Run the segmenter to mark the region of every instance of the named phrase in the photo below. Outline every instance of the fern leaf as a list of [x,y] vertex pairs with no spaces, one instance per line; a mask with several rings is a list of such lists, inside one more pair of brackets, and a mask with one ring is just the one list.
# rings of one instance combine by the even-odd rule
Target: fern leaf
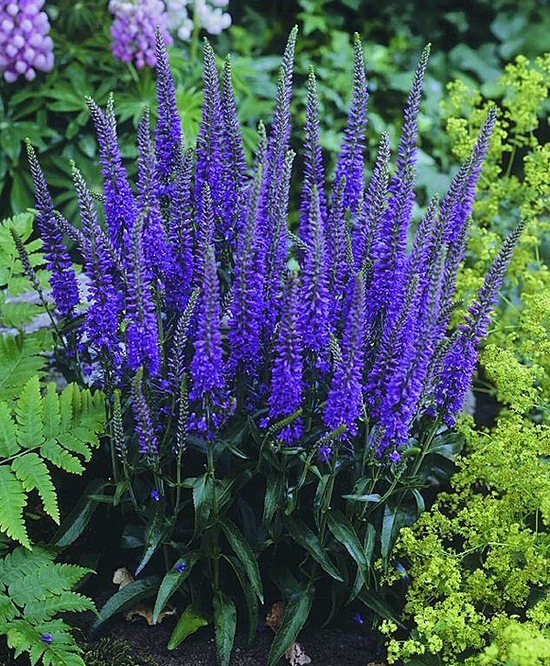
[[[58,443],[70,452],[81,455],[86,462],[87,462],[91,459],[92,453],[90,446],[78,436],[77,431],[83,430],[75,428],[73,432],[61,433],[58,438]],[[96,446],[99,444],[99,440],[93,432],[85,430],[85,434],[89,434],[89,439],[93,439],[93,445]]]
[[21,388],[28,380],[36,375],[43,375],[44,359],[37,355],[48,349],[52,345],[44,343],[47,339],[51,340],[51,333],[46,338],[43,332],[24,336],[10,336],[0,337],[0,401],[12,402],[21,394]]
[[42,622],[51,618],[58,613],[92,611],[96,610],[95,605],[91,599],[79,593],[70,591],[63,591],[61,594],[42,600],[37,603],[27,605],[25,608],[25,617],[29,622],[36,623]]
[[59,402],[55,383],[51,381],[48,385],[42,401],[43,405],[43,412],[44,434],[45,439],[53,439],[59,434],[61,420]]
[[27,548],[31,549],[31,544],[29,540],[23,518],[23,509],[26,504],[26,497],[21,483],[9,467],[3,464],[0,468],[0,496],[2,499],[2,507],[0,513],[0,531],[4,532],[11,538]]
[[44,440],[43,406],[40,394],[39,381],[38,377],[34,376],[24,386],[15,409],[17,424],[18,424],[17,435],[19,445],[24,448],[34,448],[41,445]]
[[56,492],[48,468],[39,456],[35,453],[29,452],[15,459],[12,464],[12,469],[16,476],[22,484],[25,491],[30,491],[36,489],[41,499],[45,511],[58,525],[60,520]]
[[49,439],[40,448],[41,455],[57,467],[67,472],[80,475],[85,469],[77,457],[68,452],[66,449],[62,448],[56,440]]
[[67,433],[71,428],[73,417],[73,393],[79,389],[72,383],[65,387],[59,398],[60,416],[60,430]]
[[43,566],[24,576],[15,575],[8,585],[8,593],[17,605],[27,607],[32,610],[34,605],[44,602],[49,599],[57,597],[78,583],[83,576],[87,574],[90,570],[75,565],[61,564],[54,562],[48,562]]
[[15,423],[11,415],[11,411],[6,402],[0,402],[0,457],[7,458],[13,456],[19,451],[19,446],[17,443],[16,430]]
[[2,628],[9,622],[17,616],[19,612],[17,608],[14,605],[10,597],[4,593],[0,591],[0,635],[4,633]]
[[0,559],[0,584],[7,586],[15,576],[24,576],[28,575],[53,561],[54,557],[53,553],[45,548],[36,545],[31,551],[20,547],[13,550],[11,553]]

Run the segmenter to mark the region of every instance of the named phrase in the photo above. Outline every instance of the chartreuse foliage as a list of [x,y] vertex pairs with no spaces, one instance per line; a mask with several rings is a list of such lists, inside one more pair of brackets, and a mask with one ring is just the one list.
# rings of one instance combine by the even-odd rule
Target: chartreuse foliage
[[80,651],[71,634],[69,624],[56,616],[64,612],[78,612],[94,609],[93,601],[71,589],[91,570],[75,565],[55,563],[55,553],[45,548],[35,546],[31,551],[19,546],[0,560],[0,635],[6,635],[9,648],[13,648],[15,659],[27,651],[32,666],[40,660],[46,666],[84,666]]
[[[441,494],[432,508],[412,527],[401,531],[394,556],[403,564],[409,581],[402,618],[411,629],[408,635],[387,621],[382,627],[391,637],[389,644],[390,661],[400,658],[406,664],[444,664],[448,666],[541,666],[550,663],[550,451],[550,274],[540,255],[547,254],[550,182],[548,145],[540,146],[536,138],[540,114],[548,96],[547,77],[550,61],[547,56],[530,63],[523,57],[508,67],[501,81],[505,110],[487,167],[490,177],[480,183],[481,194],[473,209],[481,225],[476,225],[475,240],[470,245],[470,264],[461,277],[461,287],[466,290],[478,280],[486,249],[499,238],[508,219],[523,215],[530,223],[513,261],[513,279],[506,290],[507,300],[479,358],[490,384],[487,389],[501,402],[501,413],[492,429],[476,429],[470,419],[464,418],[458,426],[466,441],[465,454],[456,461],[459,471],[452,479],[452,492]],[[468,132],[478,123],[482,97],[469,94],[463,84],[454,84],[447,111],[472,110],[471,128],[458,120],[448,119],[459,150],[468,143]],[[523,155],[523,169],[517,165],[518,147]],[[518,284],[522,290],[521,301],[517,297]]]
[[93,448],[99,443],[97,434],[100,430],[104,412],[103,400],[99,393],[93,396],[88,389],[80,390],[75,384],[70,384],[58,395],[55,384],[51,383],[46,387],[45,395],[41,395],[39,380],[35,375],[25,384],[13,410],[7,402],[0,402],[0,494],[3,499],[0,517],[0,530],[27,548],[31,546],[23,518],[23,512],[29,492],[36,490],[42,502],[45,513],[59,523],[59,509],[49,467],[52,465],[69,473],[80,474],[84,471],[83,463],[90,460]]

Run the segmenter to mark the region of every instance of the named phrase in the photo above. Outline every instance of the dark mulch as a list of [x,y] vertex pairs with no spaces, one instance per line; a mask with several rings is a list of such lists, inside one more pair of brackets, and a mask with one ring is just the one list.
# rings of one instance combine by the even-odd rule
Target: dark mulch
[[[170,652],[165,649],[174,621],[168,620],[156,627],[150,627],[144,622],[126,622],[123,618],[113,621],[106,634],[112,639],[121,639],[129,644],[129,652],[135,659],[135,666],[216,666],[217,662],[214,636],[212,630],[206,628],[189,637],[177,648]],[[321,629],[307,628],[300,634],[299,641],[311,659],[311,666],[386,666],[377,644],[377,638],[373,632],[338,627]],[[268,629],[257,635],[251,646],[246,643],[245,637],[237,636],[231,666],[267,666],[267,657],[273,636],[272,632]],[[281,666],[290,664],[285,660],[280,661]],[[104,666],[112,666],[106,662]]]

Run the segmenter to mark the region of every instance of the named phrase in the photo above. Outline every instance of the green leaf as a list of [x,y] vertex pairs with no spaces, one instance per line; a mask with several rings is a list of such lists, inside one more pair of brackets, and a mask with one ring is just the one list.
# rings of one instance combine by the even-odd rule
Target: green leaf
[[93,623],[90,630],[92,634],[96,634],[104,622],[117,613],[126,611],[132,606],[143,599],[153,596],[158,587],[159,580],[157,576],[152,576],[139,580],[133,581],[122,588],[108,599],[101,609],[98,616]]
[[373,493],[371,494],[363,494],[365,495],[350,494],[341,496],[345,499],[365,503],[376,503],[380,501],[381,497],[378,493]]
[[179,618],[177,623],[172,632],[168,641],[167,649],[172,650],[176,648],[190,635],[194,633],[200,628],[207,626],[209,622],[199,611],[194,605],[188,605]]
[[44,435],[45,439],[56,438],[59,434],[60,419],[59,400],[55,383],[51,382],[47,386],[45,394],[42,401],[43,403],[43,411]]
[[72,455],[60,446],[56,440],[48,440],[41,446],[40,451],[41,455],[57,467],[67,472],[74,474],[82,474],[84,468],[79,459]]
[[264,528],[268,528],[277,509],[280,507],[283,488],[284,479],[282,474],[274,474],[267,477],[262,523]]
[[16,454],[20,449],[17,443],[16,432],[16,425],[11,415],[11,411],[6,403],[0,401],[0,456],[4,458],[8,458]]
[[158,549],[168,530],[168,526],[165,521],[163,508],[160,503],[155,506],[155,512],[153,518],[147,525],[144,536],[145,540],[145,549],[140,562],[135,572],[136,577],[140,573],[147,564]]
[[35,376],[39,376],[44,364],[44,359],[36,355],[45,349],[40,343],[40,337],[36,335],[26,335],[24,336],[10,336],[0,337],[0,400],[10,402],[19,397],[24,384]]
[[277,666],[277,665],[287,649],[295,642],[298,635],[309,615],[313,601],[314,593],[313,589],[310,588],[304,591],[296,593],[285,605],[282,624],[275,636],[268,657],[268,666]]
[[222,555],[232,568],[237,578],[242,589],[246,604],[248,617],[248,641],[250,645],[253,642],[256,632],[258,621],[258,604],[257,597],[249,583],[248,577],[244,568],[240,560],[233,556]]
[[69,514],[64,520],[51,541],[55,545],[62,548],[72,544],[84,531],[88,525],[90,520],[98,505],[98,502],[90,498],[90,496],[99,493],[108,485],[107,481],[100,479],[94,479],[85,489],[81,497],[75,506]]
[[333,535],[346,549],[354,560],[361,571],[366,575],[367,563],[363,548],[355,531],[351,523],[345,515],[339,510],[327,511],[327,522],[329,529]]
[[39,381],[38,377],[34,376],[27,382],[23,388],[15,409],[16,418],[18,426],[17,431],[18,442],[21,447],[31,449],[40,446],[44,440],[43,408],[40,394]]
[[[186,557],[179,560],[169,572],[165,574],[158,591],[153,612],[152,622],[156,623],[160,614],[165,606],[172,596],[187,578],[190,574],[193,567],[200,557],[199,553],[192,551],[186,555]],[[183,572],[178,572],[175,568],[179,562],[185,562],[186,567]]]
[[214,489],[214,479],[207,473],[197,478],[193,486],[193,500],[195,511],[195,533],[201,531],[207,525],[212,508],[212,501]]
[[26,499],[21,482],[16,477],[9,467],[5,465],[0,465],[0,496],[2,499],[2,509],[0,512],[0,531],[4,532],[11,538],[17,541],[30,550],[31,546],[23,520],[23,509],[26,504]]
[[328,574],[336,580],[343,582],[343,579],[326,553],[325,549],[315,534],[301,521],[289,516],[285,518],[285,524],[291,537],[309,553],[321,566]]
[[24,490],[28,492],[36,489],[42,501],[45,512],[59,525],[59,512],[56,491],[52,481],[50,473],[46,465],[40,457],[35,452],[30,452],[17,457],[12,464],[12,469],[16,476],[22,484]]
[[365,604],[369,608],[377,615],[382,618],[391,620],[396,623],[399,627],[404,628],[404,625],[399,621],[390,605],[380,596],[373,592],[363,589],[358,596],[361,602]]
[[213,601],[214,623],[217,651],[221,666],[229,666],[236,630],[236,609],[234,601],[219,590],[214,593]]
[[253,589],[261,603],[263,603],[263,595],[261,579],[256,557],[250,546],[235,524],[227,520],[219,523],[231,547],[243,565]]

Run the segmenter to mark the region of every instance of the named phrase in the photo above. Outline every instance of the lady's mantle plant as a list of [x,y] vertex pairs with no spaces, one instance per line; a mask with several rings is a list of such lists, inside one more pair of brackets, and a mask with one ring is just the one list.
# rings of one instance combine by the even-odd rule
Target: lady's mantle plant
[[[120,158],[113,101],[104,110],[87,100],[99,140],[104,193],[93,197],[75,166],[73,175],[83,221],[80,232],[54,212],[34,150],[28,150],[36,190],[37,222],[43,240],[57,311],[66,325],[65,344],[74,346],[69,362],[108,395],[113,449],[113,502],[132,503],[143,546],[136,570],[139,575],[162,546],[175,563],[160,585],[136,580],[136,594],[158,589],[155,618],[173,593],[212,604],[220,660],[228,664],[236,624],[235,585],[240,585],[253,635],[265,584],[271,577],[285,599],[285,616],[269,657],[270,666],[276,663],[308,617],[319,581],[331,580],[331,614],[354,599],[387,616],[392,613],[374,593],[373,554],[381,554],[387,567],[393,541],[401,525],[411,522],[422,507],[426,477],[446,469],[438,454],[448,446],[446,439],[469,386],[479,340],[485,335],[491,310],[520,229],[504,242],[462,326],[448,332],[457,271],[463,256],[474,192],[497,112],[490,110],[471,154],[456,174],[444,198],[431,201],[414,235],[412,229],[416,159],[416,127],[428,50],[423,53],[408,100],[394,169],[390,167],[389,137],[383,133],[370,178],[365,181],[364,146],[368,96],[361,43],[356,35],[352,102],[330,193],[327,189],[321,150],[315,76],[309,74],[298,229],[290,231],[287,222],[294,155],[289,143],[295,29],[290,37],[281,66],[273,119],[268,134],[261,125],[254,166],[245,163],[228,59],[219,78],[213,51],[205,44],[203,118],[195,149],[184,146],[165,47],[157,37],[158,122],[152,136],[146,111],[137,131],[139,178],[132,188]],[[79,295],[74,270],[62,239],[66,231],[79,249],[89,286],[86,299]],[[173,647],[188,633],[190,620],[206,612],[195,603],[186,608],[169,644]],[[116,597],[101,611],[100,622],[118,608]],[[95,200],[102,203],[101,223]]]

